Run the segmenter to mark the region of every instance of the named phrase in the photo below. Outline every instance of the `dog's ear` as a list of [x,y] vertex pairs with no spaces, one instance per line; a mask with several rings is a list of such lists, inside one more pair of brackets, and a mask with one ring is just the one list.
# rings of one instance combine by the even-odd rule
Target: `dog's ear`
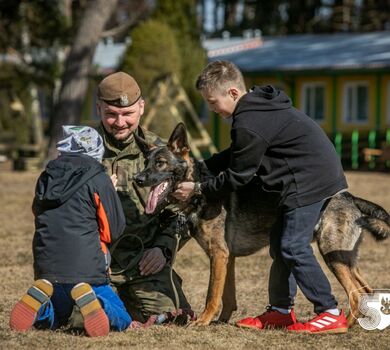
[[175,128],[172,133],[169,139],[167,146],[173,153],[177,155],[181,155],[184,158],[188,158],[190,150],[190,148],[188,142],[186,128],[184,124],[183,123],[179,123]]
[[156,147],[155,145],[147,143],[147,141],[141,137],[134,133],[134,137],[137,144],[143,154],[146,155],[154,148]]

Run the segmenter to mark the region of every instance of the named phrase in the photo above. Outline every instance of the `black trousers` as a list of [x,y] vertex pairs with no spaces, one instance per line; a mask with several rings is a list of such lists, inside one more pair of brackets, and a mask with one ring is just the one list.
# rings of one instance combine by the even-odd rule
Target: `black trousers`
[[297,208],[290,210],[281,210],[270,234],[270,254],[273,260],[270,273],[269,284],[269,301],[272,306],[284,308],[289,308],[293,306],[298,286],[309,301],[313,303],[315,312],[320,313],[328,309],[337,308],[337,302],[331,291],[331,287],[327,278],[314,255],[310,244],[312,241],[314,228],[325,206],[325,200],[303,207]]

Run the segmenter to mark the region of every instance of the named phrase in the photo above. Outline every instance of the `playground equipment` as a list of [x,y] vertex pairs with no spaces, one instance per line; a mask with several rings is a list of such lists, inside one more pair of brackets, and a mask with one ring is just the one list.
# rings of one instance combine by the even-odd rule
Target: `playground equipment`
[[183,122],[187,128],[189,141],[193,155],[199,159],[216,152],[217,150],[212,140],[198,116],[193,106],[186,93],[180,84],[176,76],[169,74],[157,80],[154,84],[153,92],[147,100],[148,106],[146,114],[142,117],[141,122],[143,127],[154,132],[163,138],[167,138],[178,122]]

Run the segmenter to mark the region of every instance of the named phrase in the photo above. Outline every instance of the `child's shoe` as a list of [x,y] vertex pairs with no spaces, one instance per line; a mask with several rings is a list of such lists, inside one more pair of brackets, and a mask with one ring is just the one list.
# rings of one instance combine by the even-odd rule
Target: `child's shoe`
[[86,332],[90,337],[107,336],[109,332],[110,327],[108,318],[95,294],[95,293],[90,285],[86,283],[79,283],[73,287],[71,291],[71,295],[74,300],[76,304],[80,309],[84,322],[84,328]]
[[237,322],[236,324],[238,327],[259,329],[270,328],[284,328],[294,324],[297,322],[295,314],[293,309],[290,310],[290,313],[284,314],[276,310],[274,310],[270,307],[267,307],[267,311],[260,315],[256,317],[251,317],[245,318]]
[[10,328],[17,331],[25,331],[31,328],[34,323],[39,309],[44,303],[48,302],[53,293],[53,287],[51,283],[47,280],[43,279],[37,279],[34,283],[27,291],[25,295],[17,302],[13,309],[11,313],[10,320]]
[[343,311],[341,311],[339,316],[336,316],[327,312],[323,312],[311,320],[305,323],[297,323],[288,327],[288,331],[298,332],[315,333],[346,333],[348,330],[347,320]]

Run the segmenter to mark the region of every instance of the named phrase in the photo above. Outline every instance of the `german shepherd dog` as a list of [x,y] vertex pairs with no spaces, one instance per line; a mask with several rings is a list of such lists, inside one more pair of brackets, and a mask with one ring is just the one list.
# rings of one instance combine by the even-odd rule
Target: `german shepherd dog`
[[[234,268],[235,258],[252,254],[269,244],[269,235],[270,229],[275,220],[276,206],[261,197],[261,193],[248,186],[214,202],[192,197],[188,202],[179,202],[171,195],[180,181],[201,181],[210,176],[204,163],[190,157],[185,126],[181,123],[176,126],[166,146],[155,146],[136,136],[136,140],[146,159],[145,169],[133,178],[140,187],[151,187],[145,211],[150,214],[159,213],[169,203],[175,203],[181,213],[186,215],[190,233],[203,249],[210,259],[210,273],[208,290],[205,308],[194,324],[199,325],[208,325],[217,314],[222,300],[223,307],[219,317],[219,322],[227,322],[237,307],[236,301]],[[362,232],[369,231],[376,240],[385,240],[390,234],[390,216],[383,208],[371,202],[354,196],[347,191],[333,196],[315,227],[314,238],[327,265],[340,282],[350,299],[351,310],[347,322],[352,325],[358,312],[359,294],[355,291],[359,290],[365,293],[373,293],[372,289],[361,275],[358,266],[358,251],[362,238]]]

